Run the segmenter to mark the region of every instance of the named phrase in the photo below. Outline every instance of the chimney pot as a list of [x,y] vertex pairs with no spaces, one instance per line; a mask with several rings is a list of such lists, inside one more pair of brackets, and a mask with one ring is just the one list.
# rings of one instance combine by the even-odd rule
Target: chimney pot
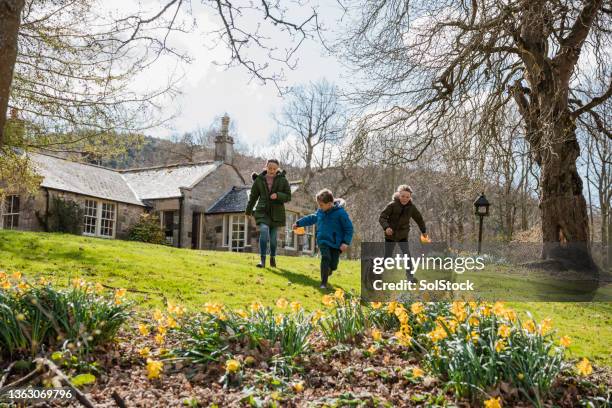
[[227,164],[232,164],[234,155],[233,148],[234,143],[233,138],[229,136],[229,126],[230,118],[226,113],[221,120],[221,129],[219,133],[215,139],[215,161],[222,161]]

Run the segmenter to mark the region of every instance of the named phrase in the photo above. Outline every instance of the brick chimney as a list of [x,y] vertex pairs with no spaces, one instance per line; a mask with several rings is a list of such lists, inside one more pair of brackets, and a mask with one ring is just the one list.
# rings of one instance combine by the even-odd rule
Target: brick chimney
[[221,129],[215,139],[215,154],[214,161],[222,161],[228,164],[233,164],[234,152],[233,146],[234,142],[232,137],[229,136],[229,124],[230,118],[226,113],[222,118],[222,124]]

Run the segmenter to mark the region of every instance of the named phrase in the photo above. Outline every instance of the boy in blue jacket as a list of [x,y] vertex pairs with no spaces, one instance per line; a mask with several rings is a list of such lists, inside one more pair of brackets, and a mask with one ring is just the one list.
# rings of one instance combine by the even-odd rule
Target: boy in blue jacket
[[300,227],[305,227],[316,223],[316,239],[319,247],[321,258],[320,270],[321,274],[321,289],[327,289],[328,278],[338,266],[340,254],[346,250],[351,243],[353,232],[353,226],[348,214],[344,208],[345,202],[343,199],[334,199],[332,192],[327,189],[322,189],[316,196],[317,203],[320,208],[314,213],[306,216],[298,220],[293,226],[294,229]]

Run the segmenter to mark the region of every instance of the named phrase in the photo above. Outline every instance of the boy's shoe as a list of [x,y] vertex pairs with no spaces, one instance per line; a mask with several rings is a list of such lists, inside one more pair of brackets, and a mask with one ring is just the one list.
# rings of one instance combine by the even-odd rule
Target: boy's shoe
[[275,257],[271,257],[270,260],[270,266],[272,267],[276,267],[276,264]]
[[327,286],[325,284],[321,284],[320,287],[320,289],[327,289]]

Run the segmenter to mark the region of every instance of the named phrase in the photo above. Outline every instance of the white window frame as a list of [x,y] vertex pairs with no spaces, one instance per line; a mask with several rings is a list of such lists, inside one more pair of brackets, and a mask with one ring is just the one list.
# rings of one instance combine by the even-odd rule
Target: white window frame
[[[222,222],[222,247],[227,248],[231,251],[234,249],[243,249],[247,248],[251,246],[248,233],[249,233],[249,226],[248,217],[243,214],[224,214]],[[233,230],[234,220],[241,220],[244,224],[244,246],[235,248],[231,246],[232,237],[234,232]]]
[[[297,235],[293,231],[292,226],[298,219],[298,213],[290,212],[292,211],[287,211],[286,215],[287,219],[286,218],[285,232],[284,247],[285,249],[296,250],[297,248]],[[291,236],[291,245],[287,245],[288,236]]]
[[[83,231],[82,235],[87,236],[91,236],[109,239],[114,239],[116,235],[117,223],[118,203],[104,200],[86,199],[85,204],[85,214],[83,218]],[[111,205],[113,213],[112,218],[103,219],[112,222],[112,235],[102,235],[102,211],[104,205]],[[94,216],[87,214],[87,208],[95,208],[95,233],[87,232],[85,230],[85,220],[88,218],[94,218]],[[87,202],[95,203],[95,207],[88,207]]]
[[[0,208],[0,228],[5,229],[9,229],[13,230],[19,228],[19,221],[22,204],[20,195],[16,194],[9,194],[3,199]],[[4,226],[4,218],[10,216],[12,220],[15,216],[17,220],[17,225],[15,226],[11,220],[11,227]],[[14,210],[15,205],[15,197],[19,202],[19,207],[16,213]],[[11,202],[10,207],[10,213],[9,208],[5,208],[9,198]]]

